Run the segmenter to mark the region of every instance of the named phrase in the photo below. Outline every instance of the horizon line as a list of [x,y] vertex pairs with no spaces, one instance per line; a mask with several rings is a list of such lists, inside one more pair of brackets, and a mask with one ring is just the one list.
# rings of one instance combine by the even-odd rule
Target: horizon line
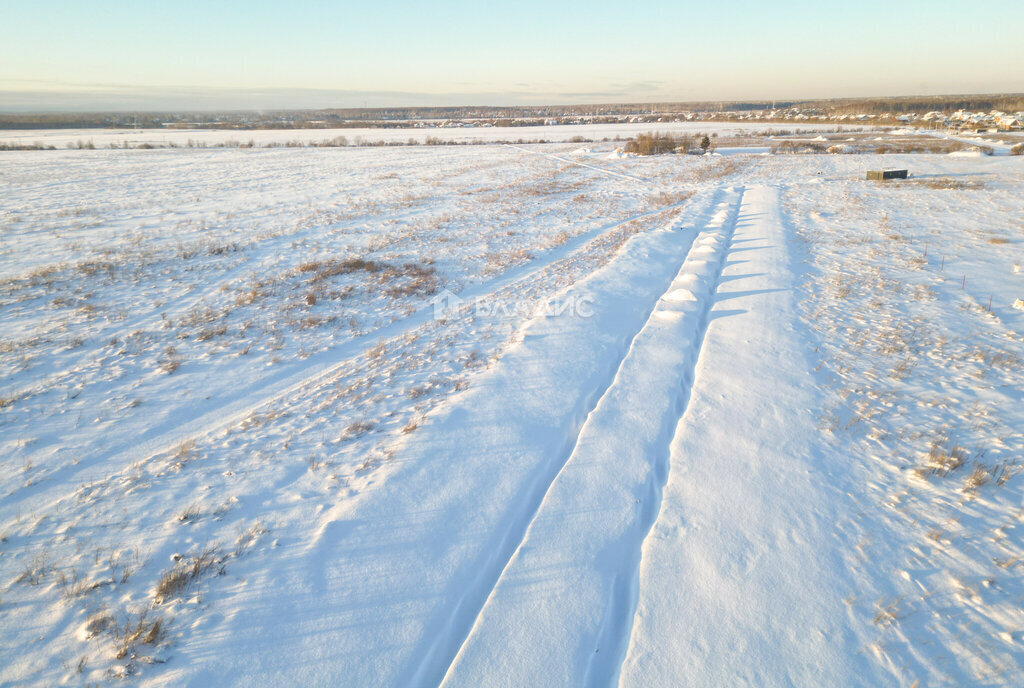
[[[610,107],[643,106],[650,108],[673,106],[733,105],[783,102],[790,104],[871,100],[894,101],[914,99],[935,100],[958,98],[1024,98],[1024,92],[967,92],[935,94],[861,95],[786,97],[674,99],[617,99],[615,92],[569,93],[551,93],[548,101],[543,94],[513,91],[469,94],[447,93],[415,93],[400,91],[362,91],[302,88],[220,89],[212,87],[173,87],[156,88],[147,93],[129,92],[116,88],[104,91],[40,90],[0,90],[0,114],[15,115],[89,114],[152,113],[241,113],[275,111],[306,112],[341,110],[359,111],[470,108],[500,108],[521,109],[551,107]],[[295,100],[311,97],[364,100],[363,105],[347,103],[306,105],[225,103],[218,105],[204,103],[184,104],[173,100],[206,100],[214,98],[240,99],[261,97],[273,99],[288,98]],[[369,99],[402,98],[406,104],[369,104]],[[151,103],[135,105],[130,101],[158,100],[167,99],[165,106]],[[79,102],[84,99],[97,100],[102,104],[89,105]],[[12,98],[21,103],[10,105],[3,101]],[[508,98],[506,103],[494,99],[502,95]],[[125,101],[104,103],[108,99]],[[524,100],[516,103],[517,96]],[[538,100],[525,100],[533,96]]]

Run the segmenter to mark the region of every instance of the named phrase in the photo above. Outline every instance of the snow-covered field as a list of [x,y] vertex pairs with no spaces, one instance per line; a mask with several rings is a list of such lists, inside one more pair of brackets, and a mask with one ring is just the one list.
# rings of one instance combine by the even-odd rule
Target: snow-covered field
[[341,136],[348,145],[385,143],[394,144],[423,144],[429,139],[460,143],[508,142],[525,141],[566,142],[576,137],[589,140],[626,139],[650,131],[680,135],[692,135],[698,132],[726,136],[771,132],[861,130],[863,126],[838,125],[800,122],[769,123],[761,122],[745,122],[741,123],[696,121],[687,122],[627,123],[575,125],[496,127],[470,127],[287,129],[237,130],[197,129],[104,129],[0,130],[0,144],[65,148],[69,145],[90,144],[97,148],[146,144],[157,146],[198,146],[253,145],[258,147],[313,144],[334,141]]
[[[0,679],[2,685],[86,684],[126,678],[137,685],[565,686],[651,685],[1016,686],[1024,684],[1024,287],[1024,158],[971,155],[770,155],[610,157],[614,142],[523,146],[96,150],[0,152]],[[907,165],[914,178],[884,185],[862,180],[865,169]]]

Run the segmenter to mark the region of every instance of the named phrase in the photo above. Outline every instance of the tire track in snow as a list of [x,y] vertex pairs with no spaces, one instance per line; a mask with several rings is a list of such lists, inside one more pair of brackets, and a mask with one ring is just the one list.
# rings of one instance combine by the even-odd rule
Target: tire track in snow
[[[586,419],[603,397],[632,346],[632,342],[643,328],[642,325],[623,348],[623,352],[609,368],[606,382],[582,404],[586,410],[560,452],[560,459],[553,462],[546,471],[542,471],[520,500],[522,507],[509,524],[505,534],[493,549],[491,559],[483,563],[474,583],[445,621],[444,628],[438,629],[427,647],[412,667],[410,685],[427,686],[440,684],[463,646],[486,603],[512,558],[518,550],[548,491],[574,450]],[[719,202],[723,189],[716,189],[706,214],[693,224],[698,227],[707,223]],[[686,260],[695,234],[680,259],[680,263]],[[648,308],[646,321],[658,303],[657,298]],[[678,226],[678,219],[674,224],[679,229],[686,229]]]
[[630,554],[630,566],[624,577],[617,577],[606,617],[602,627],[599,647],[607,650],[603,653],[596,651],[586,673],[586,685],[600,685],[617,686],[627,651],[637,604],[642,547],[658,516],[664,489],[670,468],[671,445],[680,420],[688,405],[704,340],[718,288],[746,194],[745,189],[737,200],[730,217],[719,235],[721,243],[711,278],[696,320],[696,331],[694,335],[692,356],[683,378],[671,435],[667,443],[654,461],[654,482],[647,485],[647,493],[642,505],[638,537]]
[[[464,599],[462,607],[453,618],[462,617],[461,621],[438,633],[434,648],[424,658],[415,676],[414,685],[434,685],[442,674],[445,682],[454,685],[478,685],[484,683],[504,650],[511,630],[505,627],[516,615],[525,622],[518,629],[532,635],[534,630],[529,619],[535,609],[531,601],[523,599],[522,588],[536,578],[536,571],[510,574],[536,529],[535,524],[549,506],[550,495],[571,462],[585,463],[593,459],[593,445],[604,443],[600,431],[592,433],[595,420],[617,405],[610,397],[623,395],[631,374],[627,369],[637,357],[636,350],[647,346],[652,330],[659,329],[659,321],[688,306],[673,300],[681,297],[680,279],[687,271],[710,263],[704,258],[713,251],[719,258],[713,279],[705,281],[699,329],[703,329],[728,241],[738,213],[740,194],[734,193],[713,207],[716,212],[700,235],[702,243],[694,247],[693,240],[681,261],[682,267],[666,292],[652,304],[643,325],[626,346],[596,403],[588,404],[589,411],[581,428],[545,477],[531,492],[520,514],[519,523],[499,545],[501,568],[485,576],[491,580],[478,582],[478,588],[473,594],[477,601]],[[632,608],[640,543],[658,513],[656,499],[665,478],[660,474],[643,488],[641,522],[635,538],[635,563],[630,574],[617,576],[612,594],[611,619],[606,618],[602,633],[609,635],[598,642],[617,651],[596,654],[601,658],[623,655],[628,637],[616,638],[614,633]],[[659,461],[667,466],[668,442],[683,409],[678,402],[660,414],[659,449],[665,455]],[[507,597],[516,598],[523,606],[497,610],[493,618],[487,618],[487,613],[501,594],[496,592],[509,577],[517,579],[509,583]],[[467,645],[482,636],[486,636],[480,644],[488,647],[476,653],[477,669],[454,666],[465,659]],[[557,613],[550,624],[556,633],[574,635],[575,627],[563,628],[567,616]],[[548,671],[548,660],[524,655],[518,658],[544,674]],[[512,682],[535,686],[539,676],[513,676]],[[618,428],[614,422],[606,430],[630,436],[629,424]],[[697,359],[694,351],[685,380],[688,385]],[[601,676],[606,667],[595,665],[586,674]],[[718,241],[713,250],[707,242]],[[560,657],[553,662],[569,664]],[[672,340],[668,346],[678,346],[679,342]],[[488,622],[494,620],[494,627],[488,630]],[[443,644],[449,647],[447,653],[440,649]],[[625,390],[626,396],[637,390]],[[531,550],[544,546],[536,543]],[[551,678],[553,685],[561,681]],[[470,607],[468,615],[461,612]]]
[[647,185],[653,185],[650,180],[616,171],[580,161],[567,158],[555,154],[539,152],[522,147],[510,144],[505,144],[506,146],[529,154],[542,156],[568,164],[576,165],[596,171],[603,174]]
[[819,428],[820,391],[798,306],[802,268],[780,205],[779,184],[751,186],[745,194],[733,241],[735,247],[720,277],[717,304],[703,336],[702,353],[685,412],[674,431],[669,448],[670,473],[662,489],[659,513],[641,545],[640,570],[626,656],[616,667],[620,687],[672,685],[789,687],[796,686],[876,686],[891,683],[865,654],[865,636],[850,627],[846,597],[858,585],[843,556],[857,543],[835,531],[843,512],[843,457],[834,454]]

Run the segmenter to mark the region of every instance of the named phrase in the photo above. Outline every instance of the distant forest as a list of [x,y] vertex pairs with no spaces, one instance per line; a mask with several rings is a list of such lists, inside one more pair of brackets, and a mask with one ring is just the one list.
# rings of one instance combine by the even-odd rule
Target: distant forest
[[911,113],[923,114],[932,111],[939,111],[949,113],[962,110],[987,112],[993,110],[1008,112],[1024,111],[1024,95],[1020,94],[1002,95],[952,96],[905,97],[891,98],[810,101],[798,103],[799,107],[819,108],[835,114],[860,114]]
[[791,101],[739,101],[495,107],[490,106],[361,108],[309,110],[198,112],[132,112],[0,114],[0,129],[123,128],[185,128],[256,129],[396,127],[414,121],[437,120],[486,120],[497,126],[523,126],[542,123],[547,119],[571,120],[586,117],[588,121],[609,122],[634,116],[651,120],[683,112],[697,112],[711,115],[777,109],[798,108],[815,111],[820,115],[906,113],[922,113],[934,110],[950,113],[957,110],[1024,112],[1024,94],[1003,94]]

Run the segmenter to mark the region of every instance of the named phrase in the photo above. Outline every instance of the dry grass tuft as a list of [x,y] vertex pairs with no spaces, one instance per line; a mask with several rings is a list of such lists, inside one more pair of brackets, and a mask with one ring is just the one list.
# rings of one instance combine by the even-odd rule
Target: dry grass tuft
[[375,423],[371,421],[354,421],[347,426],[343,432],[342,437],[343,440],[353,439],[362,435],[376,427]]
[[248,549],[258,541],[260,537],[268,533],[269,529],[258,520],[247,528],[240,531],[235,543],[234,554],[237,558],[245,553]]
[[197,341],[206,341],[218,336],[226,334],[228,328],[226,324],[222,323],[211,327],[203,328],[196,337]]
[[301,264],[298,268],[298,272],[310,274],[309,281],[314,284],[339,275],[348,274],[361,271],[375,273],[385,269],[386,264],[371,260],[357,259],[352,259],[336,260],[312,261]]
[[126,614],[121,624],[115,625],[113,629],[115,644],[115,658],[134,657],[137,645],[157,645],[163,637],[165,628],[163,620],[159,617],[153,620],[149,618],[150,608],[144,608],[141,612]]
[[381,341],[376,345],[368,350],[366,354],[367,358],[374,360],[379,360],[386,354],[387,350],[385,343]]
[[694,194],[689,191],[678,191],[676,192],[662,192],[648,196],[648,205],[655,207],[660,207],[677,205],[687,200]]
[[73,568],[68,571],[59,571],[56,577],[57,585],[60,589],[65,600],[72,600],[76,598],[84,596],[100,588],[113,583],[113,580],[98,581],[88,580],[80,578],[77,571]]
[[[357,259],[337,259],[310,261],[302,264],[296,269],[299,275],[308,275],[309,284],[316,287],[337,276],[362,273],[372,278],[373,282],[386,286],[384,293],[390,297],[396,297],[433,294],[441,287],[441,280],[435,268],[426,261],[418,263],[410,262],[398,264],[359,258]],[[305,296],[307,305],[315,305],[317,298],[315,294],[310,293]]]
[[197,554],[185,556],[178,560],[172,568],[162,574],[154,591],[154,601],[158,604],[162,604],[185,591],[188,587],[205,573],[221,564],[221,560],[217,547],[209,546]]
[[177,518],[177,520],[182,523],[191,523],[199,519],[201,515],[201,506],[197,503],[191,503]]
[[923,477],[935,476],[944,477],[960,468],[964,463],[968,455],[966,449],[954,443],[950,447],[947,438],[940,434],[934,437],[926,457],[926,466],[918,470],[918,474]]
[[174,346],[167,346],[159,364],[161,370],[168,374],[173,374],[180,366],[182,362]]
[[901,598],[897,598],[887,603],[879,601],[876,606],[876,613],[873,620],[874,624],[883,627],[887,627],[892,625],[901,618],[901,611],[900,606]]
[[84,633],[87,638],[91,638],[112,628],[116,622],[113,617],[107,610],[102,610],[89,617],[84,627]]
[[49,556],[45,553],[39,553],[34,556],[30,562],[26,564],[22,572],[15,580],[15,582],[22,583],[26,583],[30,585],[39,585],[46,577],[50,573],[56,570]]
[[986,188],[984,183],[976,181],[967,181],[943,177],[938,178],[916,179],[904,181],[899,184],[885,185],[888,188],[900,188],[904,189],[913,188],[926,188],[936,190],[980,190]]

